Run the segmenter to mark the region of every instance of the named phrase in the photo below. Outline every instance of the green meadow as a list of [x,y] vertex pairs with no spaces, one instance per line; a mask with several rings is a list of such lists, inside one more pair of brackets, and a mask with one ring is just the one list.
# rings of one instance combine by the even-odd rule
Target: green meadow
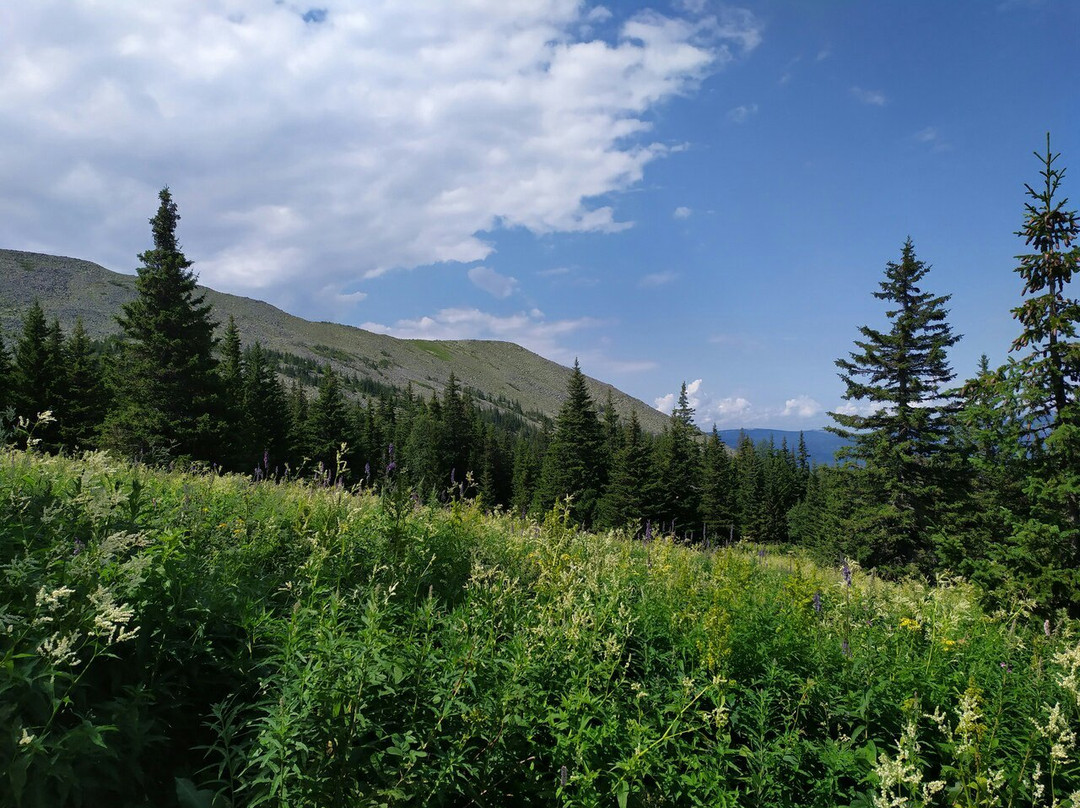
[[1073,621],[1036,617],[1024,601],[988,613],[974,588],[961,580],[885,582],[852,566],[826,569],[800,554],[752,545],[712,548],[580,531],[557,509],[540,522],[485,512],[471,500],[429,508],[391,480],[379,492],[336,488],[323,480],[260,481],[196,469],[160,471],[122,463],[96,452],[75,459],[7,449],[0,454],[0,799],[3,805],[218,806],[1007,806],[1080,805],[1076,736],[1080,711],[1080,641]]

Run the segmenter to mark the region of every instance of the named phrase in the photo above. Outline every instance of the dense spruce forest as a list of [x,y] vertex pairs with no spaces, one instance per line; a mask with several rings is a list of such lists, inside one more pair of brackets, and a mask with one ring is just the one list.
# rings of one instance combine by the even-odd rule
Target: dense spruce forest
[[805,546],[826,562],[849,558],[888,575],[955,572],[980,584],[990,601],[1021,593],[1049,612],[1061,608],[1080,614],[1080,533],[1080,348],[1075,338],[1080,304],[1066,295],[1078,262],[1077,220],[1060,191],[1064,173],[1047,140],[1038,181],[1029,187],[1020,232],[1029,252],[1017,257],[1023,293],[1013,312],[1019,331],[1006,364],[994,369],[984,357],[976,376],[958,384],[947,351],[959,339],[948,326],[947,296],[926,291],[931,266],[919,259],[910,238],[886,269],[875,298],[885,302],[886,330],[862,326],[851,354],[836,361],[849,400],[862,403],[861,414],[834,413],[832,430],[851,442],[836,467],[812,467],[804,447],[742,441],[734,448],[696,428],[685,385],[663,434],[651,435],[607,402],[592,401],[576,364],[561,411],[540,429],[509,401],[495,408],[451,378],[440,395],[423,396],[335,372],[331,367],[248,344],[231,320],[219,340],[214,313],[197,292],[194,273],[177,240],[178,208],[166,187],[151,223],[153,247],[139,256],[138,297],[118,314],[121,335],[105,342],[90,340],[78,323],[69,335],[37,304],[24,314],[22,330],[0,341],[0,407],[10,440],[50,451],[74,452],[99,448],[151,465],[190,465],[275,479],[315,474],[332,486],[405,486],[426,503],[474,497],[486,508],[538,517],[560,504],[580,526],[600,529],[630,526],[639,536],[664,532],[704,546],[741,540]]

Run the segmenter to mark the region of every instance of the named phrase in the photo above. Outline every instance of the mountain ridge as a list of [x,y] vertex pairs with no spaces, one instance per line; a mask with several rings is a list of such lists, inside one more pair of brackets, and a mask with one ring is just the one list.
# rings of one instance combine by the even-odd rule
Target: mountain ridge
[[[258,299],[225,293],[200,285],[219,325],[219,335],[230,315],[235,319],[244,345],[259,342],[265,348],[330,363],[336,370],[404,389],[411,385],[415,393],[441,392],[452,372],[462,387],[480,392],[492,407],[510,409],[517,402],[524,413],[554,418],[564,399],[571,370],[512,342],[488,340],[407,340],[367,331],[356,326],[305,320]],[[21,316],[35,300],[69,332],[80,316],[89,335],[100,339],[119,333],[115,317],[123,304],[136,296],[136,276],[115,272],[89,260],[0,248],[0,330],[9,344],[21,328]],[[646,430],[658,434],[668,422],[668,416],[606,382],[587,376],[589,391],[599,408],[610,390],[617,411],[626,418],[633,409]]]

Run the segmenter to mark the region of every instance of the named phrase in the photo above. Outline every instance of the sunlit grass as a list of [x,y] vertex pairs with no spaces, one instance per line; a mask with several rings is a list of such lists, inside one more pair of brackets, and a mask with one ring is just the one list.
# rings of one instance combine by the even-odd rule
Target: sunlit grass
[[800,556],[749,546],[703,551],[661,537],[644,544],[620,534],[579,533],[556,511],[541,524],[484,512],[468,501],[437,509],[420,505],[404,490],[350,492],[308,481],[273,482],[132,468],[96,453],[74,460],[7,451],[0,456],[0,649],[0,756],[4,791],[15,804],[348,805],[1032,805],[1067,804],[1078,783],[1075,736],[1080,708],[1080,653],[1073,623],[1034,620],[1024,603],[987,615],[965,581],[887,583],[857,568],[825,569]]

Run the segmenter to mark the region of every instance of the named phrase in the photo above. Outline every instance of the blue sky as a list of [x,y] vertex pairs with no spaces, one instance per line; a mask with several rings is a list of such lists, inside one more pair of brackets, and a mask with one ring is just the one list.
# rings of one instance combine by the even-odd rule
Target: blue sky
[[566,365],[579,356],[584,370],[662,408],[686,380],[702,425],[819,428],[844,401],[833,361],[850,350],[860,324],[884,326],[882,305],[871,294],[908,235],[931,270],[925,288],[952,296],[950,322],[964,338],[950,355],[960,377],[971,374],[981,352],[1000,362],[1017,330],[1009,314],[1021,290],[1014,268],[1026,181],[1035,182],[1046,130],[1070,171],[1063,190],[1080,203],[1080,4],[1067,0],[721,3],[705,0],[654,3],[478,0],[469,3],[228,0],[121,5],[77,0],[9,0],[0,10],[0,246],[85,257],[118,271],[134,271],[161,185],[170,184],[181,211],[180,240],[204,284],[266,300],[304,317],[344,322],[403,337],[510,339]]

